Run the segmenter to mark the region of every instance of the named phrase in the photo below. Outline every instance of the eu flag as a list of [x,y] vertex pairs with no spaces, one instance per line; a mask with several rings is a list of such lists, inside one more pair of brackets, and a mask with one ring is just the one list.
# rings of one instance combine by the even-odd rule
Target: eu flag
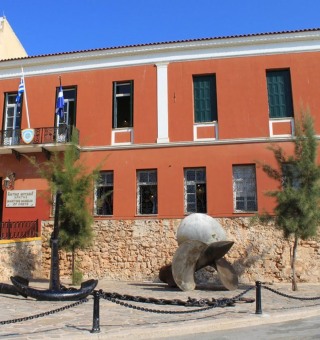
[[56,114],[60,116],[61,119],[65,118],[64,117],[64,99],[62,86],[60,84],[60,87],[57,100],[56,109]]
[[21,99],[22,95],[23,94],[25,90],[24,81],[23,77],[21,77],[21,80],[19,85],[18,92],[16,99],[16,103],[18,104],[21,103]]

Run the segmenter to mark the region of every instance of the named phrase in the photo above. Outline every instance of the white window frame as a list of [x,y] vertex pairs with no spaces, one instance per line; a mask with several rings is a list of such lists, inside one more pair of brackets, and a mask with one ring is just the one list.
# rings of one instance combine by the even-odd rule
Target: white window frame
[[[70,109],[70,104],[71,102],[75,102],[75,98],[69,99],[64,97],[64,116],[63,120],[57,113],[56,116],[56,142],[61,142],[63,143],[67,141],[68,133],[68,131],[71,131],[69,127],[70,125],[69,117]],[[76,89],[77,88],[74,87],[70,88],[63,88],[64,95],[66,91],[75,91],[75,97],[76,95]],[[67,128],[64,131],[63,127]]]
[[[151,170],[137,170],[137,215],[156,215],[158,212],[158,181],[157,170],[153,169],[149,169]],[[153,201],[152,212],[148,213],[145,213],[141,212],[142,207],[142,203],[141,202],[143,198],[142,195],[142,187],[146,187],[144,186],[156,186],[156,190],[152,193],[151,194],[153,197]],[[146,181],[141,181],[139,180],[140,176],[143,172],[144,173],[146,174],[148,178]],[[152,181],[151,176],[151,175],[155,175],[156,181]]]
[[[15,101],[16,97],[17,97],[17,93],[6,93],[5,96],[5,107],[4,128],[5,132],[6,130],[6,134],[4,137],[3,142],[5,146],[19,144],[20,130],[19,132],[15,132],[17,129],[16,124],[16,120],[19,112],[20,122],[21,125],[22,100],[22,98],[20,104],[21,106],[19,111],[18,110],[18,105]],[[12,110],[13,108],[13,116],[9,117],[12,118],[12,125],[9,125],[8,122],[9,119],[8,112]],[[14,102],[9,104],[9,97],[13,97],[14,98]],[[9,130],[12,130],[12,136],[7,135]],[[18,131],[19,130],[21,129],[20,125]]]
[[[250,164],[246,165],[233,165],[233,200],[234,212],[239,213],[239,212],[250,213],[257,211],[257,196],[256,173],[256,169],[255,165]],[[236,208],[240,198],[243,203],[243,209]],[[248,209],[249,204],[252,202],[254,198],[255,209]]]
[[[110,214],[100,214],[98,210],[98,199],[100,199],[100,197],[98,197],[98,188],[102,188],[102,187],[106,188],[110,188],[111,192],[109,193],[112,197],[112,202],[113,200],[114,180],[114,172],[112,171],[101,171],[100,173],[100,177],[96,184],[95,183],[94,194],[94,214],[97,216],[112,216],[113,214],[113,203],[112,206],[112,213]],[[111,175],[112,177],[112,181],[110,181]]]
[[[184,208],[185,214],[189,214],[198,212],[197,207],[197,190],[202,190],[200,186],[205,185],[205,211],[201,211],[202,213],[206,213],[207,211],[207,192],[206,173],[206,169],[203,167],[199,168],[185,168],[184,171]],[[190,197],[194,202],[195,207],[194,210],[189,211],[188,208],[188,204]],[[193,171],[195,172],[194,176],[195,180],[188,180],[187,177],[187,172],[190,172],[188,171]],[[204,178],[203,180],[197,179],[197,173],[199,173],[200,172],[204,172]],[[194,192],[188,192],[188,186],[192,191],[192,187],[194,187]]]
[[[114,97],[113,110],[112,115],[113,113],[113,129],[128,129],[132,130],[133,124],[133,81],[115,81],[113,84],[113,91],[114,91],[113,95]],[[130,97],[130,108],[131,122],[128,122],[128,126],[120,127],[118,127],[118,103],[117,99],[119,98],[123,98],[124,97]],[[128,93],[117,93],[117,87],[123,86],[127,86],[128,84],[130,87],[130,92]]]

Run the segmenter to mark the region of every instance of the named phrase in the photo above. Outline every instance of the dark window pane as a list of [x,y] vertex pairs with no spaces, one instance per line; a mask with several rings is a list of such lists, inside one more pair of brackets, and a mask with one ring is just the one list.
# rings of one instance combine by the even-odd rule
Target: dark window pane
[[197,204],[197,212],[201,213],[205,213],[206,211],[206,185],[204,184],[199,184],[198,183],[196,192]]
[[195,188],[196,189],[195,185],[187,185],[187,193],[195,193],[196,192]]
[[8,94],[7,97],[8,104],[15,104],[16,99],[17,95],[17,93],[13,94]]
[[188,203],[187,206],[187,212],[192,213],[197,212],[196,209],[196,205],[191,203]]
[[149,174],[149,183],[156,183],[157,181],[157,172],[155,171],[150,171]]
[[138,181],[141,183],[148,183],[148,181],[149,177],[147,172],[139,172]]
[[202,171],[196,171],[196,181],[199,182],[205,182],[206,178],[205,177],[205,171],[201,170]]
[[140,187],[140,214],[156,214],[157,212],[157,186],[155,185],[143,185],[141,186]]
[[236,209],[239,210],[245,210],[244,200],[243,202],[243,200],[239,200],[237,199],[236,205]]
[[113,128],[124,128],[133,126],[133,117],[132,113],[133,103],[133,82],[121,83],[114,82],[114,87],[113,110]]
[[113,187],[109,186],[110,187],[102,187],[97,189],[97,196],[98,200],[97,205],[98,206],[97,210],[97,214],[100,215],[112,215],[113,213]]
[[190,194],[192,195],[188,194],[190,195],[187,195],[187,203],[195,203],[196,201],[196,195]]
[[130,127],[131,125],[131,114],[130,97],[119,97],[121,98],[117,98],[117,120],[118,124],[117,127],[119,128],[126,127]]
[[194,181],[195,179],[195,170],[189,170],[187,171],[186,172],[186,180],[189,181]]
[[[76,90],[74,88],[72,89],[63,89],[63,95],[64,99],[67,99],[75,101],[76,94]],[[58,90],[59,92],[59,89]]]
[[101,171],[99,180],[97,181],[96,194],[96,214],[99,215],[112,215],[113,213],[113,174],[112,170],[107,172],[102,172]]
[[116,90],[116,94],[123,94],[130,95],[131,91],[131,84],[129,83],[119,83],[118,85],[117,83]]

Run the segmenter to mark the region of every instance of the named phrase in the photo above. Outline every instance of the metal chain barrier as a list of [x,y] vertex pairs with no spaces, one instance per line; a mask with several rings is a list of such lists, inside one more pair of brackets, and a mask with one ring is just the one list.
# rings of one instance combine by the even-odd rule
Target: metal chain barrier
[[319,300],[320,298],[320,297],[311,297],[307,298],[294,296],[283,293],[271,288],[264,285],[259,281],[256,281],[256,314],[262,314],[262,303],[261,292],[261,288],[264,288],[276,294],[287,298],[292,299],[303,301],[312,301]]
[[[222,307],[234,305],[235,302],[239,301],[252,302],[255,300],[251,299],[243,299],[242,297],[248,292],[254,288],[253,285],[236,296],[232,298],[211,299],[193,299],[189,297],[187,301],[176,299],[167,299],[147,298],[139,296],[135,296],[123,294],[103,292],[102,290],[98,291],[98,295],[104,299],[122,306],[146,312],[156,313],[163,314],[182,314],[205,311],[214,308],[218,307]],[[196,309],[184,311],[170,311],[154,309],[147,308],[138,306],[124,302],[120,301],[121,300],[131,301],[141,303],[150,303],[160,305],[176,305],[188,307],[205,307]]]
[[26,317],[9,320],[4,321],[0,321],[0,325],[15,323],[26,321],[38,318],[43,317],[61,312],[68,309],[75,307],[86,302],[88,302],[88,299],[86,298],[81,300],[80,300],[69,305],[62,307],[49,311]]
[[320,300],[320,297],[311,297],[307,298],[303,297],[298,297],[290,295],[283,293],[280,292],[276,290],[266,286],[262,285],[262,287],[274,293],[284,297],[298,300],[303,301],[303,300],[308,301]]
[[[161,314],[187,314],[206,311],[218,307],[232,306],[236,301],[254,302],[254,299],[244,298],[243,297],[246,293],[255,288],[256,287],[252,286],[232,298],[211,299],[193,299],[189,297],[187,301],[185,301],[178,299],[166,299],[146,298],[139,296],[135,296],[123,294],[105,292],[101,290],[93,292],[94,299],[93,314],[93,324],[91,333],[100,333],[100,307],[99,302],[101,298],[125,307],[145,312]],[[142,307],[121,301],[122,300],[144,303],[151,303],[159,305],[178,305],[188,307],[201,307],[196,309],[180,311],[173,311],[153,309]]]

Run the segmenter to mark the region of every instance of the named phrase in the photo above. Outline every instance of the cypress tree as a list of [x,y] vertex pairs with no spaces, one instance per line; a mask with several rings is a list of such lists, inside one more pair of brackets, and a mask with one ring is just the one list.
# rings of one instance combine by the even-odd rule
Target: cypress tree
[[74,285],[75,283],[76,274],[75,261],[75,253],[77,249],[83,249],[90,245],[93,239],[93,229],[92,231],[93,218],[88,205],[88,195],[92,193],[94,182],[98,180],[99,174],[99,167],[90,172],[80,160],[77,145],[78,136],[73,134],[71,143],[66,148],[64,152],[55,152],[52,156],[50,160],[40,165],[31,160],[31,161],[37,168],[41,176],[46,179],[49,185],[50,192],[54,194],[58,190],[62,192],[61,199],[62,203],[59,212],[59,245],[61,249],[72,252],[72,279]]
[[298,245],[300,239],[305,240],[310,238],[316,236],[320,218],[320,211],[319,207],[320,195],[320,169],[317,163],[317,151],[318,143],[315,135],[313,119],[307,110],[302,115],[296,126],[296,135],[294,141],[294,155],[286,156],[282,148],[274,145],[270,147],[275,157],[277,164],[277,168],[264,164],[263,169],[268,176],[278,181],[279,185],[278,190],[271,191],[266,194],[276,199],[276,206],[274,210],[276,226],[282,230],[285,238],[293,237],[293,245],[291,254],[292,284],[292,290],[298,290],[297,286],[295,265]]

